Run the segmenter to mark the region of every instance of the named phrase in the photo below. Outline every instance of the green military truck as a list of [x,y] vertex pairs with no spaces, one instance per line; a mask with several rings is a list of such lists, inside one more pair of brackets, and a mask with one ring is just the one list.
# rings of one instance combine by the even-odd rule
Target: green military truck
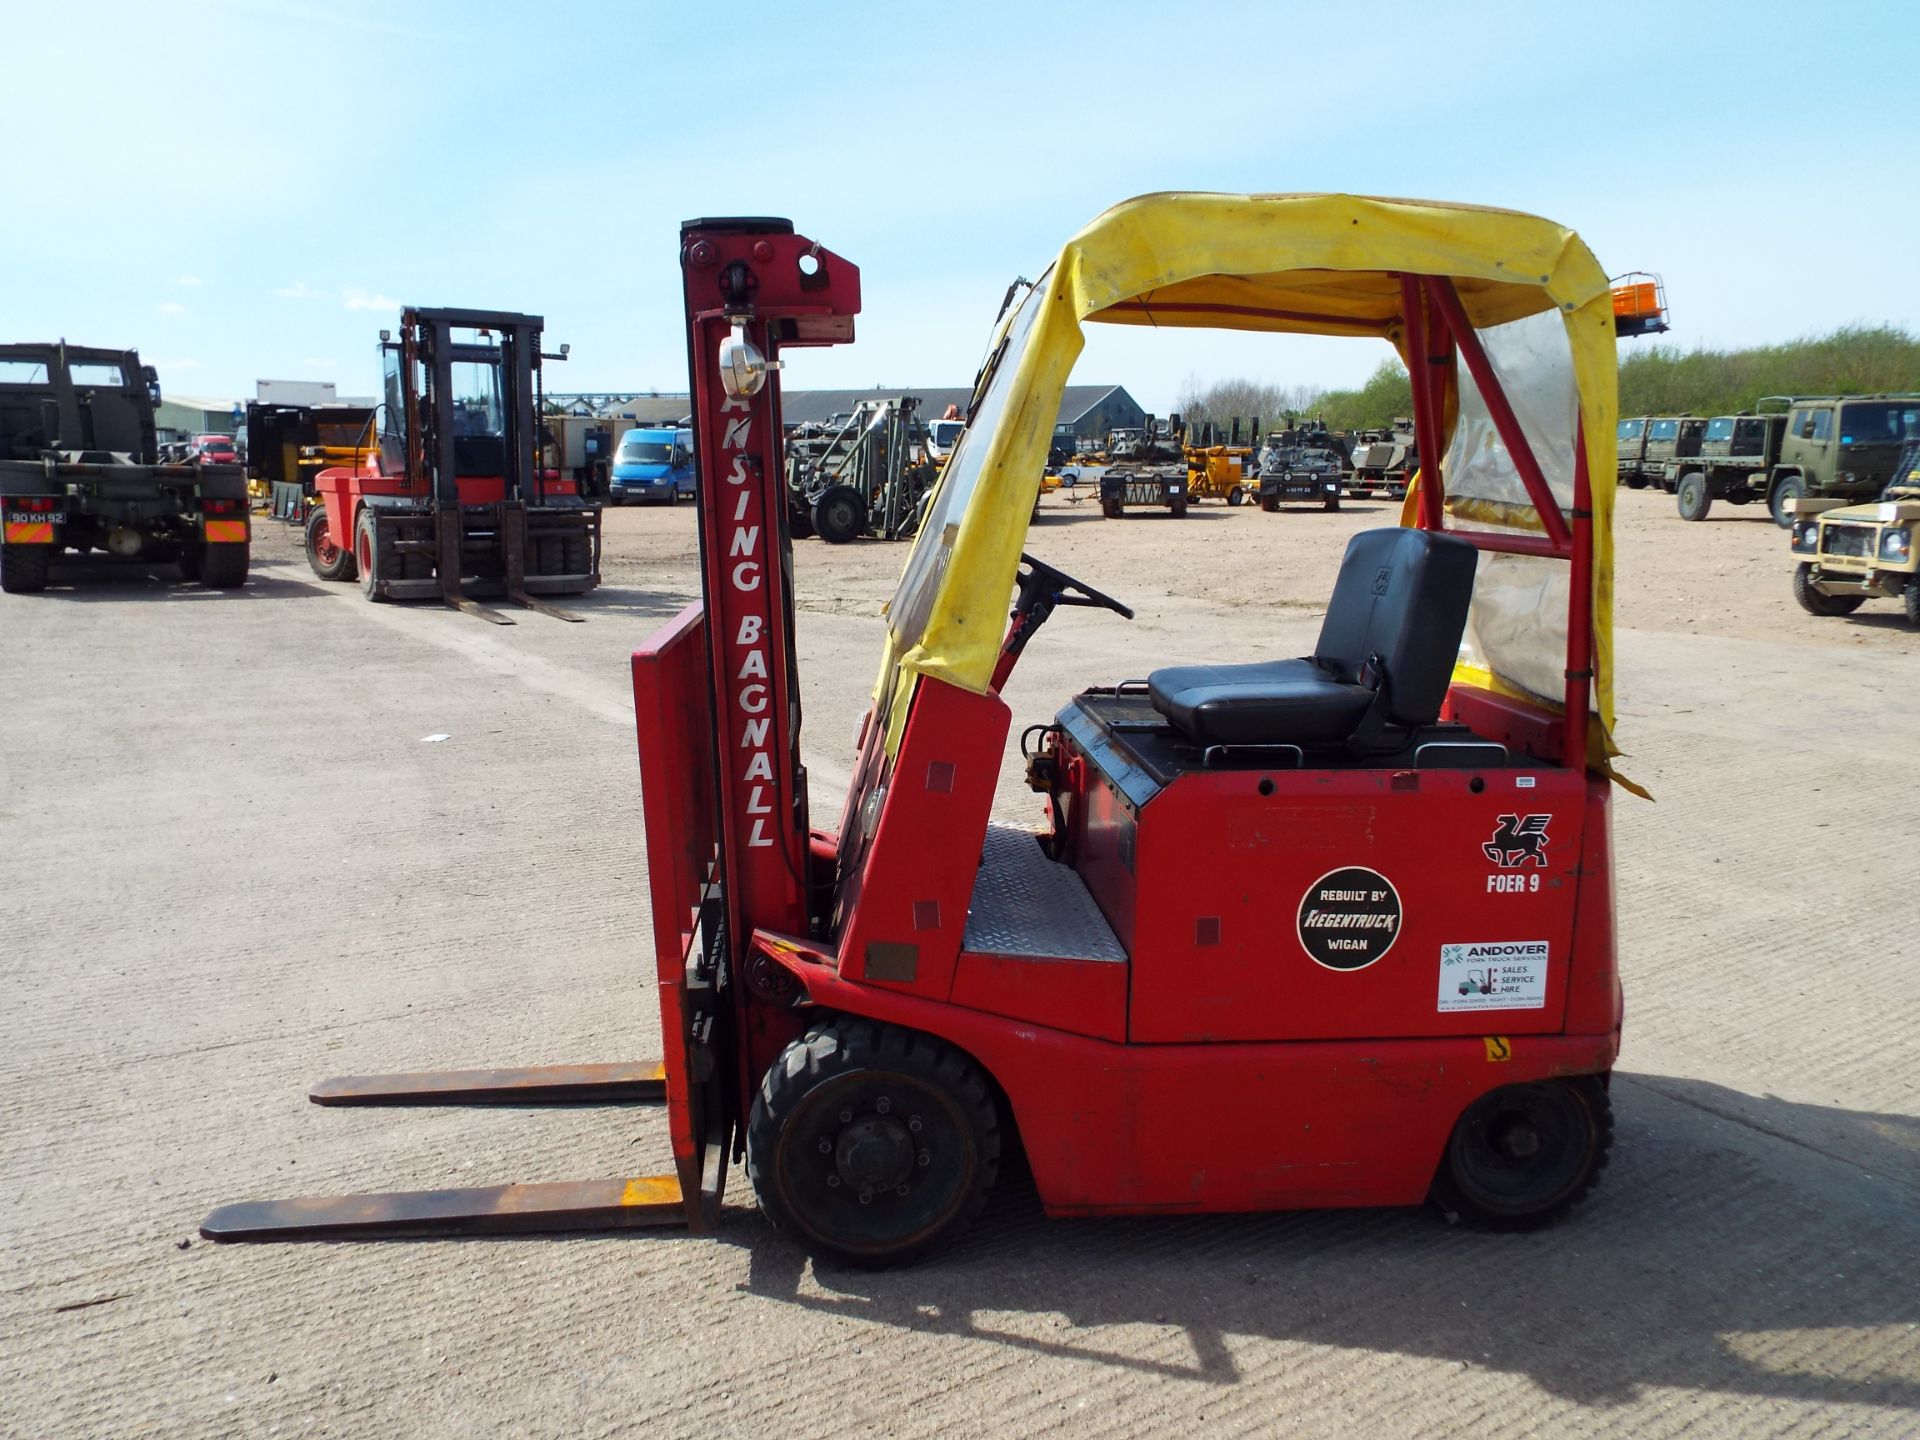
[[1761,414],[1717,417],[1708,423],[1698,456],[1669,463],[1681,518],[1702,520],[1716,497],[1736,504],[1764,498],[1776,522],[1784,528],[1794,523],[1796,502],[1804,498],[1852,500],[1876,496],[1888,485],[1904,445],[1920,436],[1920,394],[1885,394],[1861,396],[1763,397]]
[[237,463],[160,462],[154,414],[160,391],[154,368],[142,365],[136,352],[70,346],[62,343],[0,345],[0,570],[0,590],[13,594],[44,590],[53,558],[68,551],[177,563],[186,576],[212,588],[244,585],[248,575],[250,527],[245,469]]
[[1619,421],[1617,444],[1617,481],[1632,489],[1640,489],[1652,484],[1671,487],[1667,479],[1668,466],[1673,461],[1698,455],[1707,419],[1695,416],[1641,416]]
[[1795,599],[1806,611],[1819,616],[1845,616],[1875,596],[1900,601],[1909,625],[1920,629],[1920,546],[1916,546],[1916,532],[1920,532],[1920,438],[1905,446],[1878,500],[1853,505],[1841,500],[1804,498],[1796,501],[1791,526],[1791,549],[1797,561],[1792,583]]

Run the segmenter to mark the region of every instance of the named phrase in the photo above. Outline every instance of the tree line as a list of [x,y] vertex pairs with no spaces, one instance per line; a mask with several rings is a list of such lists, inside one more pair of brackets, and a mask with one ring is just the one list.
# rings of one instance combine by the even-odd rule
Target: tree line
[[[1634,348],[1619,362],[1619,414],[1690,414],[1710,416],[1752,409],[1762,396],[1920,392],[1920,337],[1897,326],[1850,325],[1826,333],[1765,346],[1729,350],[1658,345]],[[1398,360],[1386,360],[1359,389],[1325,390],[1308,385],[1272,386],[1240,378],[1205,386],[1190,377],[1181,394],[1181,413],[1189,423],[1259,417],[1264,428],[1278,428],[1289,415],[1324,419],[1330,428],[1341,430],[1383,427],[1412,414],[1411,381]]]

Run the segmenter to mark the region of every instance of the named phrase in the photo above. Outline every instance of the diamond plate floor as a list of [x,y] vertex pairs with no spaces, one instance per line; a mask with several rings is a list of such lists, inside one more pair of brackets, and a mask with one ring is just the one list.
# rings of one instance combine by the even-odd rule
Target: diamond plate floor
[[1127,955],[1077,873],[1069,867],[1049,860],[1030,831],[990,825],[963,936],[965,948],[973,952],[1035,957],[1125,962]]

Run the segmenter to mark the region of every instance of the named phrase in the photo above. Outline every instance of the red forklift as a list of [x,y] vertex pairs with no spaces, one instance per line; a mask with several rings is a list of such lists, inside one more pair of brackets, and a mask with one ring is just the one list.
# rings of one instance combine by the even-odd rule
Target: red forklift
[[319,471],[304,536],[309,564],[323,580],[356,580],[369,600],[432,598],[502,625],[513,619],[470,598],[473,593],[501,594],[518,605],[568,621],[582,618],[542,602],[537,596],[584,594],[600,580],[600,508],[582,497],[576,481],[542,464],[543,361],[566,359],[567,350],[542,354],[543,318],[506,312],[408,307],[402,311],[399,338],[380,332],[384,390],[378,410],[378,442],[362,463]]
[[[672,1175],[230,1205],[201,1226],[216,1241],[713,1224],[730,1161],[743,1160],[767,1218],[818,1258],[866,1267],[900,1262],[939,1244],[980,1211],[1015,1134],[1048,1214],[1076,1216],[1422,1204],[1486,1229],[1530,1228],[1558,1219],[1595,1185],[1613,1140],[1608,1081],[1621,1042],[1611,858],[1610,512],[1615,391],[1607,277],[1572,231],[1512,212],[1359,197],[1173,195],[1128,201],[1080,232],[1036,285],[1008,293],[960,438],[890,605],[884,661],[837,829],[814,827],[802,751],[778,373],[783,349],[849,342],[860,301],[858,270],[778,219],[693,220],[681,232],[701,501],[702,595],[632,657],[664,1055],[648,1064],[348,1077],[315,1088],[323,1105],[667,1101]],[[1046,827],[1015,829],[990,816],[1011,722],[1000,690],[1044,623],[1063,607],[1132,613],[1124,603],[1021,551],[1057,405],[1088,320],[1384,338],[1410,363],[1424,469],[1399,526],[1360,533],[1347,546],[1311,656],[1159,669],[1092,685],[1020,739],[1029,785],[1045,798]]]

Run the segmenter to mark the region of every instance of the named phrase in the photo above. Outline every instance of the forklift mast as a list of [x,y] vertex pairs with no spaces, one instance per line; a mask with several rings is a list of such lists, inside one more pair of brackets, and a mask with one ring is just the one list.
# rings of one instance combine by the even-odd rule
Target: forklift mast
[[[409,307],[402,312],[400,340],[383,344],[389,371],[397,367],[403,414],[387,421],[404,435],[406,472],[415,495],[438,508],[462,504],[458,481],[463,476],[498,476],[502,483],[501,500],[537,504],[544,498],[538,469],[535,419],[540,402],[542,317],[503,312]],[[502,429],[497,442],[461,444],[461,425],[457,418],[454,367],[461,364],[477,365],[492,375]],[[469,331],[488,338],[456,339],[455,331]]]
[[787,524],[778,355],[782,348],[851,342],[860,293],[857,267],[793,232],[790,222],[776,219],[701,219],[683,225],[681,244],[693,396],[693,437],[701,499],[699,532],[708,670],[714,723],[720,884],[724,908],[728,968],[737,972],[755,928],[804,937],[810,933],[811,857],[805,772],[799,749],[801,713],[794,644],[791,545]]

